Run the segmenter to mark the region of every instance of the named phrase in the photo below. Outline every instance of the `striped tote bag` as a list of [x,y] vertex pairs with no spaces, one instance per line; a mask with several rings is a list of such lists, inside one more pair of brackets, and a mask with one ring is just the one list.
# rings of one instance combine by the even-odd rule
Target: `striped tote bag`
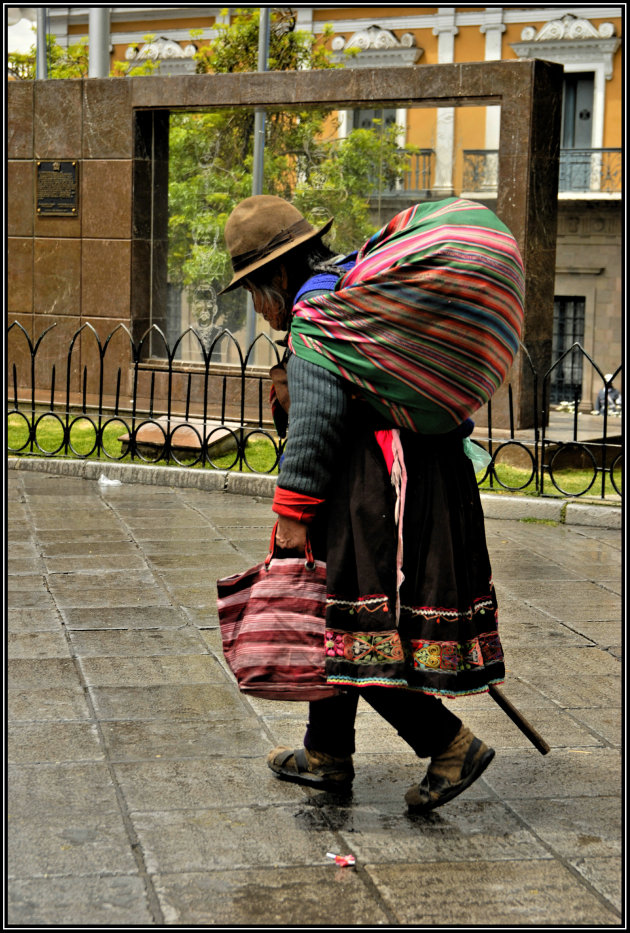
[[249,569],[217,581],[217,604],[224,655],[242,693],[268,699],[305,701],[333,696],[339,691],[327,684],[324,670],[325,650],[326,567],[324,562],[314,560],[309,543],[304,557],[279,558],[275,556],[275,537],[277,525],[273,527],[269,554],[264,561]]

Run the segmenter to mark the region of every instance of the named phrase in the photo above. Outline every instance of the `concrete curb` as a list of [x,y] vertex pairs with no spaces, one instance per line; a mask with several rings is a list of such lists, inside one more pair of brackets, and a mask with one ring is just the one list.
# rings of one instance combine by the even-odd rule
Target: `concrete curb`
[[[42,458],[9,457],[7,461],[7,468],[97,480],[102,476],[125,483],[131,483],[222,491],[233,494],[272,499],[276,483],[276,476],[179,467],[162,467],[145,464]],[[486,518],[548,520],[564,524],[618,529],[622,528],[622,512],[621,503],[584,504],[566,500],[481,493],[481,500]]]

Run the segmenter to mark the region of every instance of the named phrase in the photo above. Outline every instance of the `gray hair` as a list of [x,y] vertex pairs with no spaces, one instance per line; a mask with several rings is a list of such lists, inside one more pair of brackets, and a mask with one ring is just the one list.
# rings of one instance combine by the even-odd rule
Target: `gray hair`
[[245,279],[249,287],[259,295],[263,303],[268,304],[274,304],[283,305],[285,300],[285,296],[268,283],[259,282],[255,282],[250,278]]

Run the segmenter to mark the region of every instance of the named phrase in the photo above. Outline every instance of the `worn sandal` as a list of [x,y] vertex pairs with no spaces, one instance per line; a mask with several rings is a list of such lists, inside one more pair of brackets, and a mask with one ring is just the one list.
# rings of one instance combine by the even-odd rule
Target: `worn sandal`
[[354,777],[354,770],[351,757],[339,758],[304,748],[294,750],[282,746],[272,749],[266,761],[270,769],[282,779],[322,789],[337,790],[348,788]]
[[442,754],[433,758],[425,776],[421,782],[408,790],[405,797],[410,813],[423,813],[428,812],[452,800],[478,779],[494,758],[495,751],[473,735],[466,727],[462,727],[455,739]]

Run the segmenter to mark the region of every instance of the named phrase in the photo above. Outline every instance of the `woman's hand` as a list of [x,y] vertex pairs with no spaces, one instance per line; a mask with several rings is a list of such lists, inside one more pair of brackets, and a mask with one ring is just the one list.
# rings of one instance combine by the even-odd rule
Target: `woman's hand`
[[306,544],[307,534],[307,525],[294,519],[283,516],[278,516],[276,535],[276,544],[278,548],[289,550],[297,550],[304,554]]

